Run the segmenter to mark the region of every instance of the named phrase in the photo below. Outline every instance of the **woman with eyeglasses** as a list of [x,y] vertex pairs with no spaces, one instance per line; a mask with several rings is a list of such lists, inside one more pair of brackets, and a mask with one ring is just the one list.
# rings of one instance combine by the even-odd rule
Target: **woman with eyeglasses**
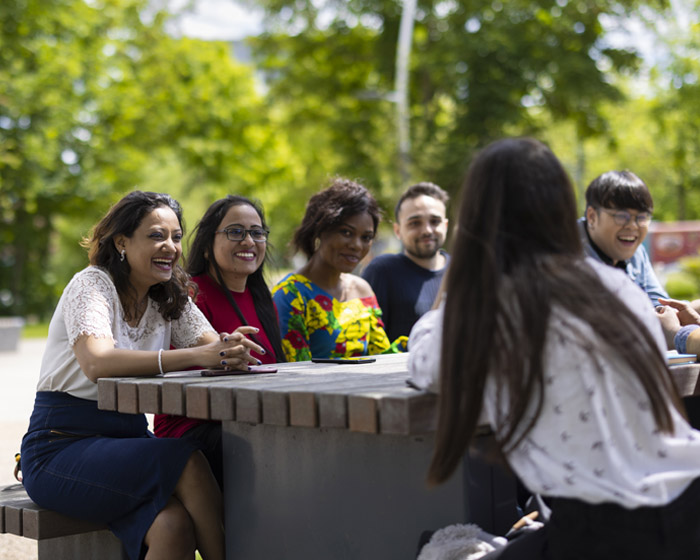
[[410,334],[409,370],[416,385],[439,391],[439,411],[434,453],[428,475],[430,483],[444,482],[460,464],[480,422],[485,421],[492,427],[501,457],[530,491],[545,497],[552,511],[549,523],[485,557],[505,559],[660,560],[700,558],[700,433],[690,426],[665,360],[665,339],[649,299],[623,272],[584,256],[576,225],[575,194],[569,178],[555,155],[544,144],[529,138],[509,138],[489,144],[472,161],[462,189],[462,200],[442,303],[417,322]]
[[586,191],[586,215],[578,221],[581,240],[587,255],[601,262],[624,270],[632,280],[644,290],[652,301],[653,305],[657,307],[659,298],[668,299],[668,295],[657,278],[646,250],[642,244],[648,232],[653,212],[653,201],[647,185],[636,175],[629,171],[609,171],[599,176],[590,183]]
[[293,245],[307,256],[308,260],[299,270],[283,278],[273,289],[273,296],[280,319],[283,349],[289,361],[302,361],[314,358],[343,358],[404,351],[407,337],[402,336],[392,343],[385,333],[376,297],[368,282],[352,272],[367,254],[372,244],[380,218],[380,211],[374,198],[364,186],[348,179],[336,178],[329,187],[311,197],[301,224],[294,234]]
[[[264,275],[264,263],[267,257],[267,240],[269,231],[265,222],[263,210],[258,204],[242,196],[227,195],[210,206],[196,227],[187,262],[187,270],[198,287],[194,302],[217,331],[231,333],[244,326],[256,328],[256,332],[247,336],[263,350],[250,353],[260,365],[286,361],[281,345],[277,316]],[[195,440],[201,444],[219,484],[223,489],[221,434],[221,423],[170,415],[156,415],[154,422],[156,435],[160,437],[182,437]]]

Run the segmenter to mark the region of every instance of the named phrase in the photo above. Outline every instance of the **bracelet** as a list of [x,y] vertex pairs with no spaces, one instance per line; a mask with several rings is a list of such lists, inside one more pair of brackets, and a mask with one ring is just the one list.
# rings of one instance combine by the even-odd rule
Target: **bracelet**
[[162,356],[163,350],[161,347],[158,352],[158,365],[161,376],[164,372],[162,365]]
[[674,345],[678,353],[683,354],[687,353],[687,340],[691,333],[700,327],[700,325],[685,325],[678,330],[674,337]]

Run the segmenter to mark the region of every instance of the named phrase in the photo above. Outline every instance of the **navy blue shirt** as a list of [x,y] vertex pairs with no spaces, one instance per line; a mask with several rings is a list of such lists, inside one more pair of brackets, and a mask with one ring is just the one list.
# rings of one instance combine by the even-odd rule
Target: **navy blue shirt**
[[408,336],[413,325],[422,315],[431,309],[449,260],[449,255],[441,249],[440,253],[446,257],[445,267],[433,271],[420,266],[403,254],[385,254],[374,258],[362,273],[362,277],[368,281],[376,295],[379,306],[382,310],[382,317],[388,337],[393,340],[402,335]]

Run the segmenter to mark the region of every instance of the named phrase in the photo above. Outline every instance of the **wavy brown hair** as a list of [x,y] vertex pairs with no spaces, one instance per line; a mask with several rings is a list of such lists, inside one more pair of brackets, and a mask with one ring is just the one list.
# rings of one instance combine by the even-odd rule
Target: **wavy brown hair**
[[[113,239],[121,234],[130,238],[146,216],[159,207],[168,207],[176,214],[180,227],[184,231],[181,205],[167,194],[139,191],[133,191],[116,203],[93,229],[92,235],[81,243],[88,248],[90,264],[107,270],[111,276],[125,311],[132,307],[127,303],[135,301],[136,294],[129,280],[131,269],[127,260],[121,261]],[[179,318],[188,300],[189,277],[181,267],[175,264],[170,281],[157,284],[150,288],[148,294],[158,305],[159,312],[167,321]]]
[[[560,162],[546,146],[531,138],[497,140],[478,154],[470,166],[463,188],[459,219],[446,280],[446,301],[443,329],[441,385],[436,445],[428,477],[433,484],[446,480],[459,463],[476,430],[482,407],[487,377],[493,375],[499,390],[497,398],[508,398],[509,413],[499,431],[498,445],[504,454],[516,447],[533,427],[542,409],[544,394],[544,350],[552,307],[556,306],[582,320],[621,357],[641,383],[650,400],[655,422],[661,431],[671,432],[673,428],[668,401],[680,411],[684,410],[661,352],[647,329],[619,299],[606,288],[593,269],[585,262],[576,224],[577,215],[573,188]],[[525,411],[534,403],[535,415],[525,423]]]

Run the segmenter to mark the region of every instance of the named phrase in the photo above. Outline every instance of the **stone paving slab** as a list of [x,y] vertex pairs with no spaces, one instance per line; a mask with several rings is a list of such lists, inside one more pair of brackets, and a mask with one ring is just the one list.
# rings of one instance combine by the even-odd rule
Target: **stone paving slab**
[[[46,339],[20,339],[17,351],[0,351],[0,487],[16,483],[13,476],[14,454],[20,450],[21,439],[26,430],[33,405],[36,385],[41,361],[46,343]],[[11,535],[0,535],[0,560],[37,560],[37,545],[35,541]]]

